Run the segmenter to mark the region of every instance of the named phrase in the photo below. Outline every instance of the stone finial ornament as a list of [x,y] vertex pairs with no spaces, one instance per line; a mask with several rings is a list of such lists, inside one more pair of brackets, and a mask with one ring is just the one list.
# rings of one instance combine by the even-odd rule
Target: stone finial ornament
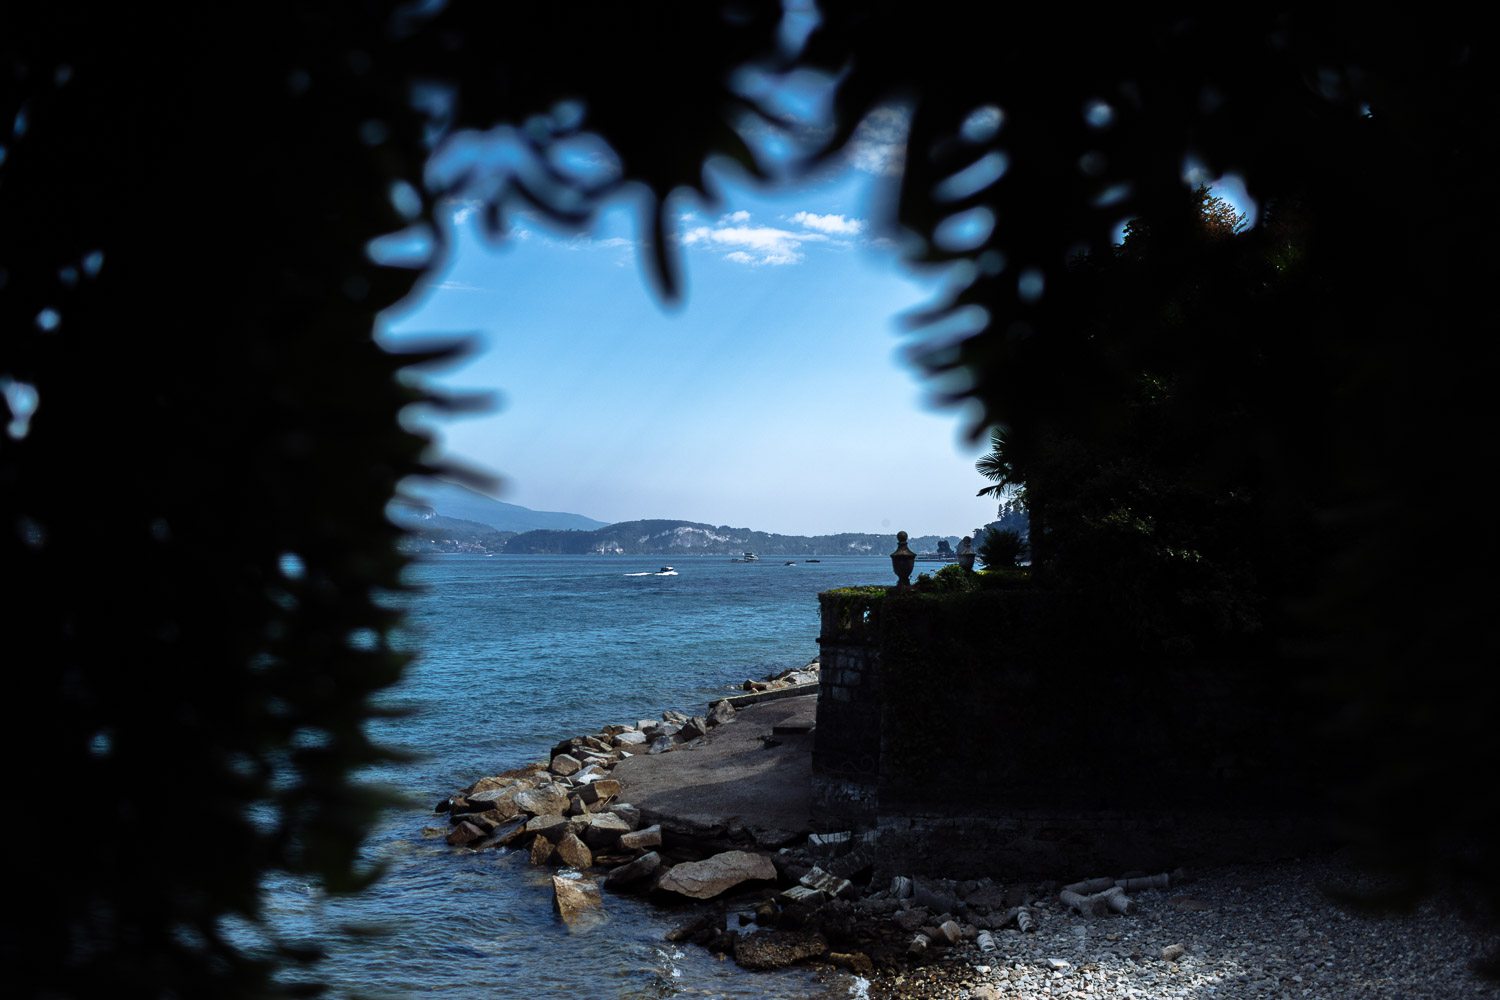
[[972,571],[976,556],[970,536],[964,536],[961,541],[956,553],[957,561],[961,568],[966,571]]
[[901,590],[910,589],[910,576],[914,567],[915,559],[915,554],[908,546],[908,533],[900,530],[897,535],[897,548],[890,554],[893,570],[898,580],[897,589]]

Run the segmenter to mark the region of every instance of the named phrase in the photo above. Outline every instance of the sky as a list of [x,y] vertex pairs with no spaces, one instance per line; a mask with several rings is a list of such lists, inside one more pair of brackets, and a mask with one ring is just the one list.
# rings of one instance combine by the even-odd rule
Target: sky
[[382,317],[381,342],[397,348],[451,334],[467,334],[472,350],[462,363],[425,376],[446,390],[493,392],[498,403],[482,414],[453,418],[412,415],[441,440],[439,454],[501,477],[498,498],[537,509],[571,511],[610,522],[643,518],[671,518],[794,534],[858,532],[963,535],[995,517],[995,504],[974,494],[986,483],[973,469],[983,447],[966,439],[974,411],[934,405],[935,387],[904,359],[899,314],[934,300],[942,275],[916,275],[904,267],[877,216],[879,187],[900,160],[896,121],[876,114],[841,163],[803,184],[767,193],[733,168],[710,169],[722,200],[715,207],[686,199],[670,204],[678,220],[686,293],[683,305],[667,309],[656,296],[636,254],[636,206],[627,197],[611,204],[586,233],[562,231],[520,214],[498,244],[482,234],[473,206],[456,200],[442,214],[451,221],[446,260],[411,298]]

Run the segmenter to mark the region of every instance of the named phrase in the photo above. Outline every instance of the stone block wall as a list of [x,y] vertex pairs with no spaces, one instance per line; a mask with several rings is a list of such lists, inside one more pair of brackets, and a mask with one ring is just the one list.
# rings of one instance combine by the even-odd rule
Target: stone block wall
[[1015,590],[941,595],[832,593],[822,596],[822,674],[814,748],[814,825],[821,830],[878,830],[880,866],[894,873],[954,876],[1058,875],[1277,856],[1313,839],[1304,797],[1289,778],[1296,770],[1295,750],[1285,736],[1302,726],[1256,663],[1190,658],[1171,662],[1112,649],[1108,636],[1086,626],[1061,595]]
[[856,598],[845,602],[824,594],[820,648],[821,666],[817,725],[814,731],[812,808],[814,825],[824,830],[874,827],[877,811],[882,713],[878,628],[871,615],[871,601]]

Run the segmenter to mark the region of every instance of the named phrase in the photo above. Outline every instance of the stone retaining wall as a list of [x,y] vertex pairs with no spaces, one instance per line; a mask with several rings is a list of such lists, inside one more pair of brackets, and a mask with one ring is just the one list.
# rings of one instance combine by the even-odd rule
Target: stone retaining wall
[[813,823],[820,830],[879,830],[881,855],[894,871],[964,877],[1058,874],[1281,856],[1310,840],[1306,794],[1297,782],[1296,733],[1306,726],[1257,663],[1188,658],[1173,660],[1123,655],[1073,613],[1058,595],[1023,590],[944,595],[821,594],[823,614],[821,687],[814,747]]

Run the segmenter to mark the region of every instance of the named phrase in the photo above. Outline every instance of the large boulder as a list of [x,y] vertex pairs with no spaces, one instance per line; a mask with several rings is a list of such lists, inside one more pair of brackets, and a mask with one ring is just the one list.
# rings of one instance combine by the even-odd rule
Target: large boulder
[[566,790],[557,784],[549,783],[534,789],[529,789],[516,795],[514,801],[524,811],[538,816],[563,814],[568,805],[568,795]]
[[775,867],[767,856],[743,851],[728,851],[698,862],[689,862],[677,865],[665,874],[657,885],[663,891],[694,899],[711,899],[740,884],[751,881],[773,881],[778,877]]
[[712,726],[722,725],[734,721],[736,712],[733,706],[728,700],[724,699],[717,702],[711,707],[706,720]]
[[555,845],[545,837],[537,836],[531,842],[529,858],[531,864],[537,866],[545,865],[551,860],[555,851]]
[[608,807],[608,811],[618,816],[628,824],[631,829],[635,829],[639,826],[641,819],[641,810],[632,804],[616,802]]
[[457,824],[446,837],[446,842],[453,846],[461,846],[482,839],[486,832],[474,824],[464,821]]
[[535,786],[534,779],[526,775],[507,775],[481,778],[462,793],[467,797],[478,797],[488,792],[502,791],[512,787],[518,790]]
[[583,830],[582,837],[589,845],[597,848],[610,846],[621,840],[622,836],[630,832],[629,824],[622,818],[612,813],[600,813],[588,816],[588,824]]
[[565,776],[572,775],[581,769],[583,765],[582,761],[569,754],[559,754],[551,760],[550,770],[554,775]]
[[605,887],[615,891],[621,891],[642,885],[661,868],[662,860],[656,852],[650,852],[609,872],[604,881]]
[[693,716],[686,721],[675,735],[678,742],[689,742],[702,737],[706,735],[709,727],[707,722],[703,717]]
[[586,929],[603,921],[602,898],[597,884],[591,879],[558,875],[553,877],[554,902],[561,919],[573,930]]
[[593,855],[587,846],[570,830],[562,836],[557,845],[557,855],[563,864],[581,870],[590,867],[593,863]]
[[647,738],[644,733],[637,731],[626,731],[615,735],[612,739],[613,745],[617,748],[628,748],[644,746],[647,742]]
[[526,836],[526,830],[527,820],[518,816],[509,821],[506,825],[496,830],[489,839],[488,846],[504,847],[512,844]]
[[779,969],[800,961],[823,956],[828,950],[827,942],[820,934],[797,930],[765,930],[738,937],[734,946],[734,957],[738,964],[747,969],[758,970]]
[[622,833],[619,837],[619,845],[623,848],[631,850],[645,849],[662,845],[662,832],[660,824],[656,824],[638,831]]
[[555,843],[559,840],[566,831],[570,829],[568,819],[560,816],[537,816],[528,821],[525,828],[527,833],[544,837]]
[[620,781],[613,779],[601,778],[590,783],[579,790],[579,795],[583,802],[589,805],[593,805],[618,795],[622,787]]

